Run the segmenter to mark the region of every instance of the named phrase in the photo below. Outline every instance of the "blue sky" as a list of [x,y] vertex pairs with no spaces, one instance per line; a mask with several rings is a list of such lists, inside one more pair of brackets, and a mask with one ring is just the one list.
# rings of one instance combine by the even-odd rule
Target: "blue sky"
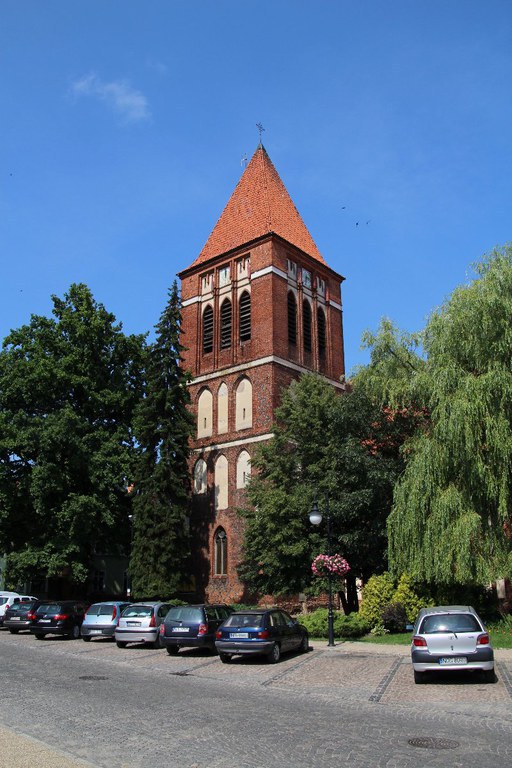
[[85,282],[128,332],[151,332],[166,302],[167,291],[177,272],[190,265],[199,253],[242,173],[242,156],[251,156],[259,141],[256,122],[264,125],[263,143],[328,265],[345,276],[343,291],[347,370],[368,358],[359,348],[364,329],[376,329],[382,316],[391,317],[403,331],[423,329],[429,313],[471,275],[471,264],[497,245],[512,241],[512,5],[509,0],[247,0],[3,0],[0,23],[0,254],[0,338],[30,320],[30,314],[51,314],[51,294],[63,295],[72,282]]

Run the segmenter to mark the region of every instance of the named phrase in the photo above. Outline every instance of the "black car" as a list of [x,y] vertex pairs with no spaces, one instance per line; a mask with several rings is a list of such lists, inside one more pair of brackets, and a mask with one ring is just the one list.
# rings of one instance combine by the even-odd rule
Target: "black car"
[[282,609],[256,609],[252,610],[234,612],[220,627],[216,634],[216,647],[222,662],[226,663],[230,661],[233,655],[266,655],[270,662],[275,663],[280,660],[281,654],[289,651],[298,650],[305,653],[309,650],[309,641],[307,629]]
[[40,602],[32,612],[28,614],[31,621],[29,629],[35,635],[36,639],[43,639],[47,633],[65,636],[71,639],[76,639],[80,637],[80,632],[87,605],[80,601],[65,600],[67,601],[50,601]]
[[232,609],[227,605],[217,604],[208,605],[204,604],[190,605],[174,606],[170,608],[160,628],[160,635],[161,645],[166,647],[168,654],[175,655],[179,652],[180,647],[206,648],[215,651],[215,637],[217,629],[228,616],[232,613]]
[[29,614],[34,611],[39,603],[40,602],[36,600],[17,602],[5,610],[3,625],[8,629],[11,634],[16,634],[20,631],[29,629],[31,622]]

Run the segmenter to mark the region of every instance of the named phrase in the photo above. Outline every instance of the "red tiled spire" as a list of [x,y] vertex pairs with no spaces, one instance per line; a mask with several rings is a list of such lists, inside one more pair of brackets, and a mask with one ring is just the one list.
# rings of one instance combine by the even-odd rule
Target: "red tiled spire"
[[325,263],[268,155],[261,143],[256,150],[204,247],[192,266],[207,262],[212,258],[272,232],[280,236],[323,264]]

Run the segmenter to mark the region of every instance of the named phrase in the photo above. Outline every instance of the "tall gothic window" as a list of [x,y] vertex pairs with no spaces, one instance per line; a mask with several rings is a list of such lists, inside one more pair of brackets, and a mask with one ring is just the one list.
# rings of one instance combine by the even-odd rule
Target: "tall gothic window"
[[213,308],[208,304],[203,313],[203,353],[206,354],[212,352],[213,348],[213,332],[214,328],[213,315]]
[[303,338],[304,350],[307,352],[311,352],[312,348],[312,318],[311,307],[309,301],[305,299],[303,302]]
[[241,296],[239,302],[239,327],[240,341],[243,342],[251,339],[251,298],[249,292],[244,291]]
[[325,314],[322,308],[318,306],[317,313],[317,323],[318,345],[318,351],[321,358],[325,357],[326,347],[326,321]]
[[222,528],[218,528],[215,534],[214,541],[214,569],[215,575],[227,575],[227,536],[225,530]]
[[297,305],[295,297],[293,292],[289,290],[288,295],[288,340],[291,345],[296,345],[297,341]]
[[230,299],[225,299],[221,305],[220,316],[221,321],[220,326],[220,349],[226,349],[231,347],[232,327],[232,305]]
[[198,438],[211,436],[213,429],[213,399],[212,394],[207,388],[201,392],[198,400],[197,417],[197,436]]
[[215,509],[220,510],[228,508],[228,463],[227,459],[224,455],[220,455],[215,462],[214,474],[215,492]]

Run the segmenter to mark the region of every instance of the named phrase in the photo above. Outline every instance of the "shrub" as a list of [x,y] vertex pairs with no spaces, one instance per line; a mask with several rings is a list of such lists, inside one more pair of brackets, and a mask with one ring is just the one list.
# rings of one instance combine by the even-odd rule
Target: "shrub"
[[386,630],[392,633],[399,633],[404,632],[407,622],[407,616],[405,608],[401,603],[394,602],[387,605],[383,610],[381,615],[382,617],[382,623]]
[[393,603],[399,603],[404,607],[407,620],[405,623],[414,623],[415,620],[421,608],[435,605],[433,600],[429,597],[417,593],[414,587],[414,583],[411,577],[404,573],[400,578],[392,599]]
[[368,623],[371,628],[382,622],[382,611],[388,604],[392,602],[395,589],[393,580],[390,574],[387,572],[381,575],[371,577],[363,588],[361,608],[359,613]]
[[[346,615],[339,611],[333,611],[333,626],[335,638],[351,638],[360,637],[368,633],[370,627],[368,622],[357,613]],[[298,620],[307,628],[309,635],[313,637],[324,638],[328,638],[328,610],[324,608],[320,608],[311,613],[298,616]]]

